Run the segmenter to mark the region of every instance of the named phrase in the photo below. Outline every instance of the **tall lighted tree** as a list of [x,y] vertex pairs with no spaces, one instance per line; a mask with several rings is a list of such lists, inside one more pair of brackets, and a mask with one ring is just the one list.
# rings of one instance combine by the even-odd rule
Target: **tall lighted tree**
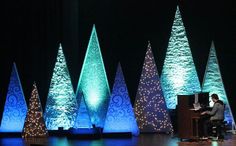
[[128,132],[132,132],[133,135],[138,135],[139,131],[135,117],[135,115],[131,104],[130,99],[126,85],[122,70],[120,63],[117,68],[117,71],[113,88],[107,113],[103,131],[105,133],[111,133]]
[[136,96],[134,107],[136,117],[140,131],[141,132],[162,132],[169,133],[173,132],[173,129],[168,111],[161,86],[159,77],[155,61],[152,51],[150,43],[149,42],[147,49],[140,79],[138,89]]
[[[234,124],[234,119],[232,115],[231,109],[229,104],[222,79],[219,65],[216,52],[215,49],[214,43],[212,42],[209,55],[207,64],[203,81],[202,86],[202,91],[205,92],[209,92],[209,96],[210,95],[214,93],[217,94],[222,101],[226,104],[225,115],[225,120],[232,123],[233,122]],[[213,104],[211,101],[210,103],[211,107]]]
[[75,126],[74,124],[73,128],[92,128],[91,118],[90,118],[87,106],[86,104],[82,93],[78,93],[81,95],[77,95],[81,97],[80,100],[81,98],[80,102],[79,107],[77,114],[77,117],[75,122]]
[[22,132],[25,118],[26,116],[27,110],[27,106],[24,95],[21,85],[20,79],[18,75],[16,64],[14,62],[12,69],[7,95],[4,107],[4,109],[1,122],[0,132]]
[[57,130],[59,126],[65,128],[63,129],[68,129],[73,126],[76,118],[77,107],[78,107],[76,98],[73,89],[68,69],[66,63],[65,57],[63,53],[62,46],[60,45],[58,52],[57,59],[53,73],[53,75],[51,81],[48,95],[46,104],[45,115],[45,120],[47,128],[47,129],[52,130]]
[[29,100],[29,107],[24,125],[24,127],[22,135],[23,138],[28,138],[43,137],[47,137],[48,135],[48,133],[43,116],[43,111],[42,109],[40,100],[37,88],[35,82],[33,85],[33,89],[31,94],[31,98]]
[[[83,65],[80,76],[77,88],[77,92],[75,93],[82,92],[83,92],[86,104],[87,104],[91,119],[92,123],[96,125],[98,127],[103,127],[106,114],[108,106],[110,91],[103,61],[98,39],[95,27],[94,25],[93,28],[89,42]],[[80,101],[80,97],[77,96],[77,100]]]
[[163,89],[164,95],[167,105],[168,109],[174,109],[176,108],[177,100],[177,95],[180,94],[188,95],[189,94],[193,94],[201,91],[201,89],[199,81],[193,60],[191,52],[183,23],[180,12],[179,8],[177,6],[175,17],[172,28],[171,35],[170,37],[163,68],[162,71],[161,78],[161,82]]

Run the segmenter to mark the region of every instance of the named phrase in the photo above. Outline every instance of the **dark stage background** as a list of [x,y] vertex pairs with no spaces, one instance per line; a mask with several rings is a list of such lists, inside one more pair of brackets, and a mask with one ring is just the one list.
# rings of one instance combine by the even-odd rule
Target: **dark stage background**
[[179,2],[175,0],[162,0],[164,1],[150,0],[141,1],[133,0],[47,0],[43,1],[21,0],[4,0],[0,6],[0,27],[0,106],[2,111],[6,96],[13,61],[16,62],[27,103],[30,96],[30,94],[34,80],[37,84],[43,107],[44,108],[55,62],[59,43],[62,43],[74,89],[76,88],[93,24],[96,24],[101,49],[108,78],[111,90],[113,83],[118,61],[120,61],[122,66],[132,102],[134,101],[148,41],[150,39],[155,57],[159,73],[161,73],[176,8],[177,3],[179,3],[183,18],[193,57],[200,81],[202,82],[209,51],[211,40],[214,40],[225,88],[233,111],[236,110],[234,106],[236,95],[236,73],[235,69],[236,57],[236,25],[235,21],[236,17],[236,5],[234,0],[182,0]]

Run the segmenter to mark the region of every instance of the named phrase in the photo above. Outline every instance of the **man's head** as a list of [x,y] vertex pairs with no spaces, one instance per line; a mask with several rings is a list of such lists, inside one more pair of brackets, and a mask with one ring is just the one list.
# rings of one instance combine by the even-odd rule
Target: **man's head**
[[219,100],[219,98],[217,94],[212,94],[211,97],[213,102],[215,102]]

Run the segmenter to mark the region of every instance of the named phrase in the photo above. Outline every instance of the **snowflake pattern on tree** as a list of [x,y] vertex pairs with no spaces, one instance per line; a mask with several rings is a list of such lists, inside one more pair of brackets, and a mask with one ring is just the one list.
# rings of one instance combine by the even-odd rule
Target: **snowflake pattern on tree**
[[74,92],[69,73],[66,63],[65,57],[63,53],[62,46],[60,45],[58,52],[57,60],[56,62],[51,81],[48,95],[46,104],[45,115],[45,119],[46,125],[49,130],[58,130],[58,127],[63,127],[64,129],[68,129],[72,127],[73,127],[76,117],[77,107],[78,107],[76,98]]

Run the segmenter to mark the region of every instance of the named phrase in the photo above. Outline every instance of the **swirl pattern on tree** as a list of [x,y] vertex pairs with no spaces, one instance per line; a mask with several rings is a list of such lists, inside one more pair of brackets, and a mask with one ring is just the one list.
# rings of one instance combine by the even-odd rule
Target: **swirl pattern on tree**
[[120,64],[119,65],[117,71],[115,80],[109,105],[105,123],[104,128],[104,133],[121,132],[133,132],[131,133],[137,136],[139,132],[136,121],[132,106],[130,100],[125,82]]
[[17,70],[15,63],[13,66],[9,84],[8,91],[5,104],[4,107],[3,116],[2,118],[0,131],[3,132],[21,132],[23,128],[24,122],[26,115],[27,110],[27,106],[21,85]]

